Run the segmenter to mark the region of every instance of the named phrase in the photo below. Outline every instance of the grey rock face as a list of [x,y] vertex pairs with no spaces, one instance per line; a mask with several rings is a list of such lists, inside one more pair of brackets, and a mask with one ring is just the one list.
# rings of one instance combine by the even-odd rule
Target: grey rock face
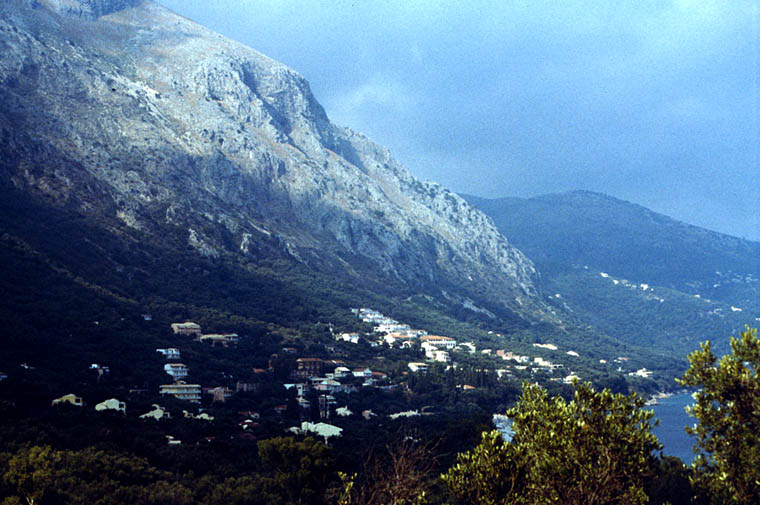
[[[264,254],[265,243],[305,263],[324,263],[360,275],[368,270],[427,291],[460,289],[465,298],[473,294],[532,317],[544,317],[536,295],[536,272],[531,262],[507,242],[485,215],[437,184],[418,181],[385,150],[358,133],[333,125],[301,76],[289,68],[235,42],[207,30],[151,2],[48,0],[46,9],[30,9],[15,1],[0,5],[0,135],[3,142],[0,175],[19,187],[43,193],[59,202],[114,215],[133,228],[151,233],[168,223],[186,228],[189,246],[206,255],[233,254],[254,256]],[[111,14],[94,22],[52,17],[49,9],[71,13],[70,6],[80,5],[82,17],[91,18]]]
[[133,7],[140,4],[142,0],[32,0],[34,4],[43,5],[63,15],[80,18],[91,19],[96,19],[102,16],[125,9]]

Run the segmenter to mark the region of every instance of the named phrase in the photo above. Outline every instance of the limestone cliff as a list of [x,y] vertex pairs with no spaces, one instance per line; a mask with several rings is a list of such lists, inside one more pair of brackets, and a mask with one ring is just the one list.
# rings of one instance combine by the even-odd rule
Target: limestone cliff
[[204,28],[152,2],[131,0],[10,0],[0,4],[0,177],[14,186],[44,195],[57,205],[67,205],[119,219],[149,236],[168,224],[186,229],[187,245],[208,256],[231,255],[253,258],[277,251],[318,268],[340,268],[359,279],[368,272],[416,287],[420,292],[457,297],[465,303],[486,300],[533,319],[546,317],[536,291],[536,272],[531,262],[500,234],[489,219],[458,196],[437,184],[418,181],[385,150],[360,134],[332,124],[300,74],[266,56]]

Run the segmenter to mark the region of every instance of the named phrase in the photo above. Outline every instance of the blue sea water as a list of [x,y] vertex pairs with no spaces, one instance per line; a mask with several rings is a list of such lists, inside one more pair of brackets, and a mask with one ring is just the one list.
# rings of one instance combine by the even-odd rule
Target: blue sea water
[[692,447],[697,439],[686,434],[685,427],[694,424],[696,420],[685,412],[685,407],[693,403],[692,393],[682,393],[658,400],[658,405],[650,407],[655,413],[655,419],[659,419],[659,425],[652,430],[663,446],[664,455],[679,457],[685,464],[690,464],[694,457]]

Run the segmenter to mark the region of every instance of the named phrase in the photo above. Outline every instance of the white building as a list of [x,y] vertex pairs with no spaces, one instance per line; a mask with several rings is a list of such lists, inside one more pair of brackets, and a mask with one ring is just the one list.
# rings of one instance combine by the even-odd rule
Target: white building
[[166,418],[170,420],[171,416],[165,409],[165,408],[157,404],[152,404],[153,410],[150,411],[144,414],[139,416],[140,419],[153,419],[158,420]]
[[300,427],[293,427],[289,430],[297,434],[314,433],[327,439],[332,437],[336,437],[342,436],[343,429],[326,423],[312,423],[304,421],[302,422]]
[[415,410],[411,411],[407,411],[390,414],[389,417],[391,420],[395,420],[404,417],[414,417],[419,416],[421,415],[419,411]]
[[98,411],[111,410],[115,410],[120,412],[124,414],[126,413],[126,404],[117,399],[113,398],[104,401],[95,405],[95,410]]
[[420,342],[424,344],[425,343],[439,348],[452,349],[457,346],[456,340],[450,337],[433,335],[427,335],[419,338]]
[[476,351],[476,347],[474,343],[468,342],[464,342],[466,343],[462,343],[457,346],[459,349],[471,353],[469,354],[474,354]]
[[652,374],[653,373],[645,368],[642,368],[634,372],[629,373],[628,375],[631,376],[636,376],[644,378],[649,378]]
[[164,348],[155,350],[160,353],[169,360],[180,359],[180,350],[176,348]]
[[336,414],[339,416],[343,417],[347,417],[352,415],[352,411],[346,406],[342,407],[340,407],[336,409]]
[[358,333],[340,333],[336,338],[336,340],[341,340],[350,343],[354,344],[358,344],[360,338]]
[[400,323],[393,321],[395,322],[388,322],[380,324],[374,328],[374,331],[378,333],[384,333],[403,332],[411,330],[411,328],[408,324],[404,324]]
[[550,343],[545,344],[535,343],[532,345],[535,347],[542,348],[554,351],[555,351],[559,348],[555,345]]
[[185,364],[179,363],[166,363],[164,367],[165,372],[171,376],[176,380],[180,380],[186,378],[189,373],[189,368]]
[[182,323],[172,323],[171,328],[174,334],[187,335],[192,335],[201,336],[201,327],[196,323],[190,321]]
[[427,372],[428,368],[428,367],[427,363],[417,362],[411,362],[408,364],[408,368],[413,372]]
[[451,361],[450,356],[448,352],[444,350],[436,350],[431,352],[430,356],[428,357],[434,361],[446,363]]
[[186,384],[180,380],[178,383],[159,386],[159,394],[169,394],[179,399],[199,403],[201,399],[201,386],[198,384]]

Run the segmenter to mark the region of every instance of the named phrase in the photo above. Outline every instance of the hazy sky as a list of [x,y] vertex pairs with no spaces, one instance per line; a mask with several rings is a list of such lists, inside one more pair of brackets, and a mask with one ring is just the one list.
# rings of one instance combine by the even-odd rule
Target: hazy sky
[[333,122],[362,132],[386,147],[419,178],[436,181],[456,191],[488,197],[527,196],[577,189],[595,190],[640,204],[680,220],[738,236],[760,240],[760,15],[756,0],[496,1],[332,0],[159,0],[163,5],[289,65],[309,79],[312,89]]

